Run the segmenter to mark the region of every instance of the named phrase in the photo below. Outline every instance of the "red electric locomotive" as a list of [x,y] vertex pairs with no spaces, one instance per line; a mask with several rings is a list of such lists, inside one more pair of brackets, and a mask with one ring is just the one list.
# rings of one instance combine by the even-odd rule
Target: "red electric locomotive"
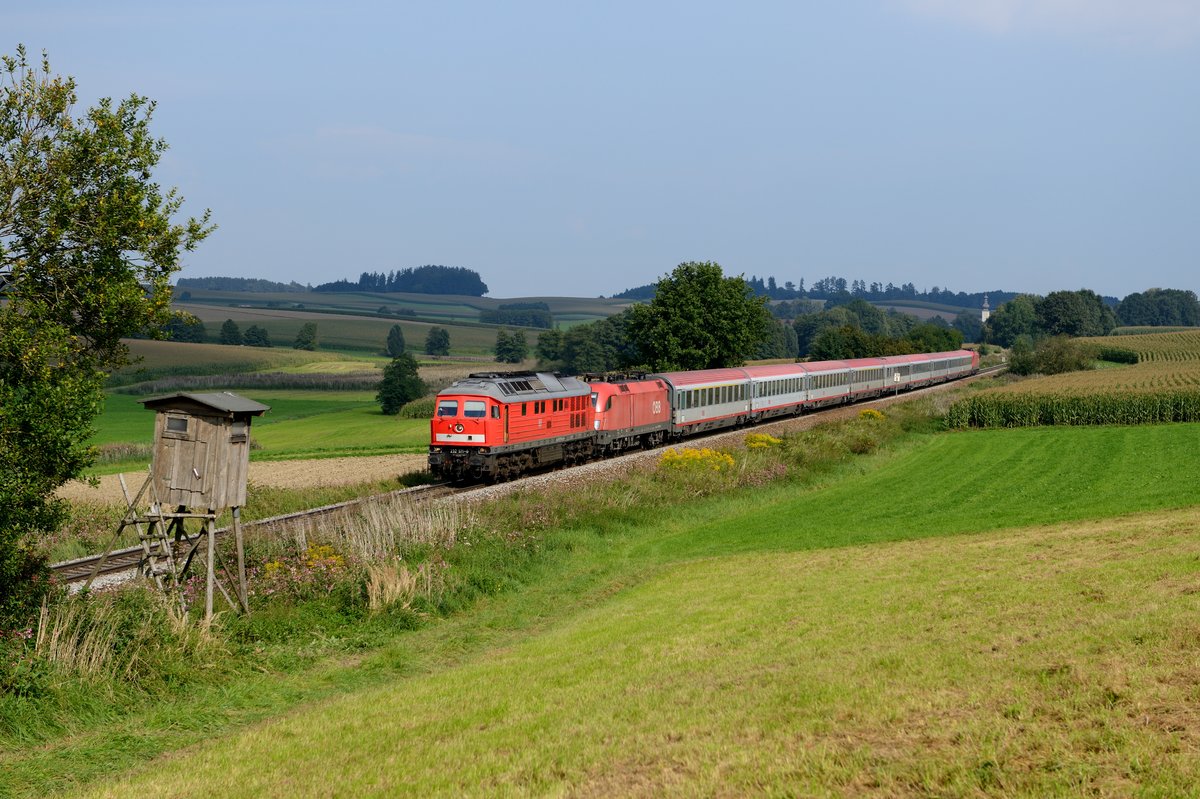
[[669,388],[662,379],[622,379],[612,378],[606,381],[595,381],[590,383],[595,414],[596,445],[601,454],[610,455],[629,449],[660,446],[670,432],[671,414]]
[[474,373],[440,392],[431,425],[430,470],[438,478],[452,480],[505,480],[536,468],[559,463],[573,464],[590,459],[595,451],[593,430],[594,416],[590,387],[579,379],[542,372]]

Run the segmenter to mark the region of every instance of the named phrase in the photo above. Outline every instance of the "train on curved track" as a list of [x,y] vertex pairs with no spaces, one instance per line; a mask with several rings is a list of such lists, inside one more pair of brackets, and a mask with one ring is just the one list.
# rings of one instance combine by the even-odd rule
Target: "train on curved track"
[[429,462],[431,473],[444,480],[495,482],[550,467],[573,464],[679,440],[698,433],[747,425],[778,417],[795,416],[816,408],[858,401],[965,377],[978,371],[979,355],[971,350],[948,352],[621,376],[570,377],[548,372],[493,372],[472,374],[438,393],[431,431]]

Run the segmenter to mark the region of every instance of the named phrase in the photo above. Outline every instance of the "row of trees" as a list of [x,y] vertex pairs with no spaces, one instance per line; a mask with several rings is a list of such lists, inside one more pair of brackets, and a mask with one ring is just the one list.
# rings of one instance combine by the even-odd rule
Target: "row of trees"
[[529,327],[549,329],[555,325],[548,304],[540,301],[514,303],[502,304],[496,309],[486,309],[480,312],[480,322],[490,324]]
[[1195,292],[1187,290],[1150,288],[1144,292],[1130,294],[1122,300],[1116,309],[1117,318],[1123,326],[1200,326],[1200,303]]
[[285,283],[256,278],[214,276],[216,277],[180,278],[176,281],[175,291],[189,296],[187,289],[268,293],[294,293],[312,291],[311,285],[303,285],[293,281]]
[[[443,328],[435,326],[428,331],[424,343],[424,352],[428,355],[444,356],[449,355],[450,347],[450,339],[448,331]],[[385,344],[385,353],[391,357],[396,358],[407,352],[407,346],[401,326],[397,324],[390,328]]]
[[268,331],[257,325],[250,325],[243,334],[238,324],[231,319],[227,319],[222,325],[219,336],[219,343],[226,345],[238,345],[269,348],[273,346],[270,339]]
[[[802,299],[849,301],[853,299],[861,299],[871,302],[906,301],[919,301],[968,308],[980,308],[986,295],[992,303],[1002,303],[1017,295],[1012,292],[996,291],[971,293],[954,291],[936,286],[926,290],[918,290],[913,283],[904,283],[898,286],[892,283],[868,282],[861,280],[847,280],[841,277],[833,276],[816,280],[807,289],[803,277],[798,284],[788,281],[779,284],[773,276],[765,278],[751,276],[745,283],[754,295],[778,301],[792,301]],[[648,300],[654,298],[657,284],[646,284],[615,294],[613,298],[640,300]]]

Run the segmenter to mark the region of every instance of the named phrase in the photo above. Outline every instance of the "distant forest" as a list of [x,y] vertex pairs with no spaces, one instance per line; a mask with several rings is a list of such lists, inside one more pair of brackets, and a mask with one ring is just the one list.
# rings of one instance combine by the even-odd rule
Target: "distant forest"
[[[970,293],[953,291],[936,286],[920,292],[911,282],[897,286],[891,283],[868,282],[861,280],[848,281],[840,277],[828,277],[815,281],[807,290],[803,277],[797,285],[791,281],[778,284],[775,277],[762,278],[753,276],[745,281],[757,296],[765,296],[773,300],[788,300],[809,299],[844,303],[856,298],[875,303],[903,300],[919,301],[963,308],[980,308],[986,294],[993,308],[1017,296],[1018,292],[994,291]],[[654,297],[656,284],[647,284],[613,295],[615,299],[649,300]],[[1112,304],[1117,302],[1116,298],[1104,298]]]
[[481,311],[479,319],[481,323],[490,324],[532,327],[549,329],[554,326],[553,318],[547,303],[539,301],[502,304],[495,310],[486,309]]
[[311,290],[318,292],[355,292],[444,294],[470,296],[484,296],[489,290],[477,272],[466,268],[437,265],[426,265],[384,273],[363,272],[356,283],[345,279],[319,285]]
[[293,281],[289,283],[283,283],[261,279],[236,277],[203,277],[199,278],[180,278],[177,282],[176,288],[181,290],[186,289],[191,289],[269,293],[292,292],[306,292],[312,290],[311,285],[302,285]]

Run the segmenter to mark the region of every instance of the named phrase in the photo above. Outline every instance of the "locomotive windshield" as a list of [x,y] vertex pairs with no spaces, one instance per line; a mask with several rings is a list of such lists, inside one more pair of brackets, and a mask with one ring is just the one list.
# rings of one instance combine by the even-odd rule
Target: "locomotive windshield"
[[437,416],[441,417],[448,416],[456,416],[458,411],[458,405],[457,401],[451,400],[443,400],[438,402],[437,412]]
[[464,403],[464,417],[481,418],[486,416],[486,406],[485,402],[476,400],[466,400]]

